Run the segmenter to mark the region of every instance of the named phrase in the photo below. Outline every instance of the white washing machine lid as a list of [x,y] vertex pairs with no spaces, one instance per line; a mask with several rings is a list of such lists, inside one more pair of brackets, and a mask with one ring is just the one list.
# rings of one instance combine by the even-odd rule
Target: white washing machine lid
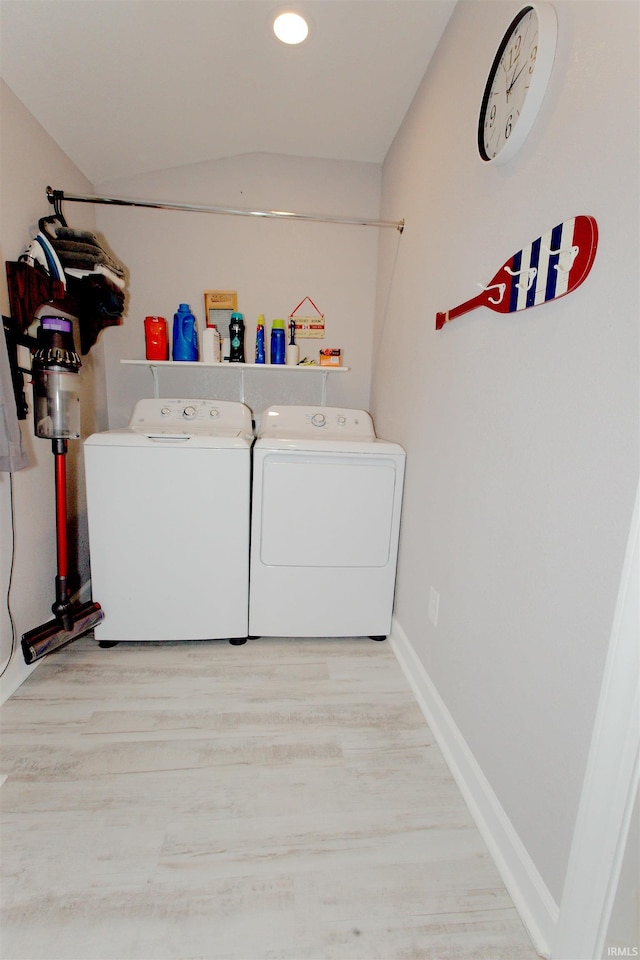
[[183,433],[166,433],[148,434],[136,433],[127,428],[117,430],[107,431],[91,435],[84,442],[84,446],[139,447],[155,448],[166,447],[185,449],[250,450],[253,442],[253,437],[244,436],[202,435]]

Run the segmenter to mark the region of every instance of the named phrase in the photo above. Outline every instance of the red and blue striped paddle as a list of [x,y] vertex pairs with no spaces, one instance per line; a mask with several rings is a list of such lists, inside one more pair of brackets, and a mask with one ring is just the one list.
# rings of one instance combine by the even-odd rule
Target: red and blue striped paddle
[[592,216],[580,215],[559,224],[513,255],[500,269],[479,295],[447,311],[436,313],[436,331],[457,317],[482,305],[500,313],[513,313],[562,297],[576,289],[588,276],[595,258],[598,240],[597,223]]

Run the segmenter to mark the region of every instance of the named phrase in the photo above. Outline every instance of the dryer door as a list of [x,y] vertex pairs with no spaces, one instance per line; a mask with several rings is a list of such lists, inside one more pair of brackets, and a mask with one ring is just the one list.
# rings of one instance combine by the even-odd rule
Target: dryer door
[[392,536],[397,476],[396,463],[392,458],[301,452],[288,454],[277,452],[265,456],[261,501],[260,560],[264,565],[279,567],[365,567],[385,567],[393,553]]

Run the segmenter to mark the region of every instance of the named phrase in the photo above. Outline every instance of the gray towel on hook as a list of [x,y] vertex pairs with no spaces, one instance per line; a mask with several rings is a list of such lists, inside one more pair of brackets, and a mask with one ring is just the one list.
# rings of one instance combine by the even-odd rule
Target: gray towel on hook
[[46,224],[46,229],[56,252],[65,266],[83,269],[91,269],[98,265],[106,265],[117,277],[125,278],[125,271],[121,264],[106,251],[94,233],[84,230],[78,230],[57,224]]
[[56,239],[52,241],[53,246],[64,267],[86,268],[90,269],[94,266],[101,265],[107,266],[116,276],[124,277],[124,270],[101,246],[81,241]]
[[22,436],[17,415],[15,399],[5,336],[3,330],[0,336],[0,472],[15,472],[28,466],[28,459],[22,443]]

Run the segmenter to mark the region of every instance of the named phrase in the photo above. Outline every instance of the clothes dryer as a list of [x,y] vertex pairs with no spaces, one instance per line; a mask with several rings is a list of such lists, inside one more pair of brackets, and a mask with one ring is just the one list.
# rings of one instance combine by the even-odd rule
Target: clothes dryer
[[93,596],[98,598],[106,616],[94,633],[101,643],[123,641],[166,641],[226,638],[243,643],[248,634],[248,582],[250,503],[250,454],[253,441],[251,411],[243,403],[196,399],[145,399],[136,403],[128,428],[93,434],[84,443],[88,509],[88,524]]
[[371,418],[367,411],[332,407],[274,406],[265,410],[253,453],[252,520],[250,578],[249,634],[255,636],[311,637],[322,636],[370,636],[382,639],[390,632],[393,607],[406,452],[397,444],[376,438]]

